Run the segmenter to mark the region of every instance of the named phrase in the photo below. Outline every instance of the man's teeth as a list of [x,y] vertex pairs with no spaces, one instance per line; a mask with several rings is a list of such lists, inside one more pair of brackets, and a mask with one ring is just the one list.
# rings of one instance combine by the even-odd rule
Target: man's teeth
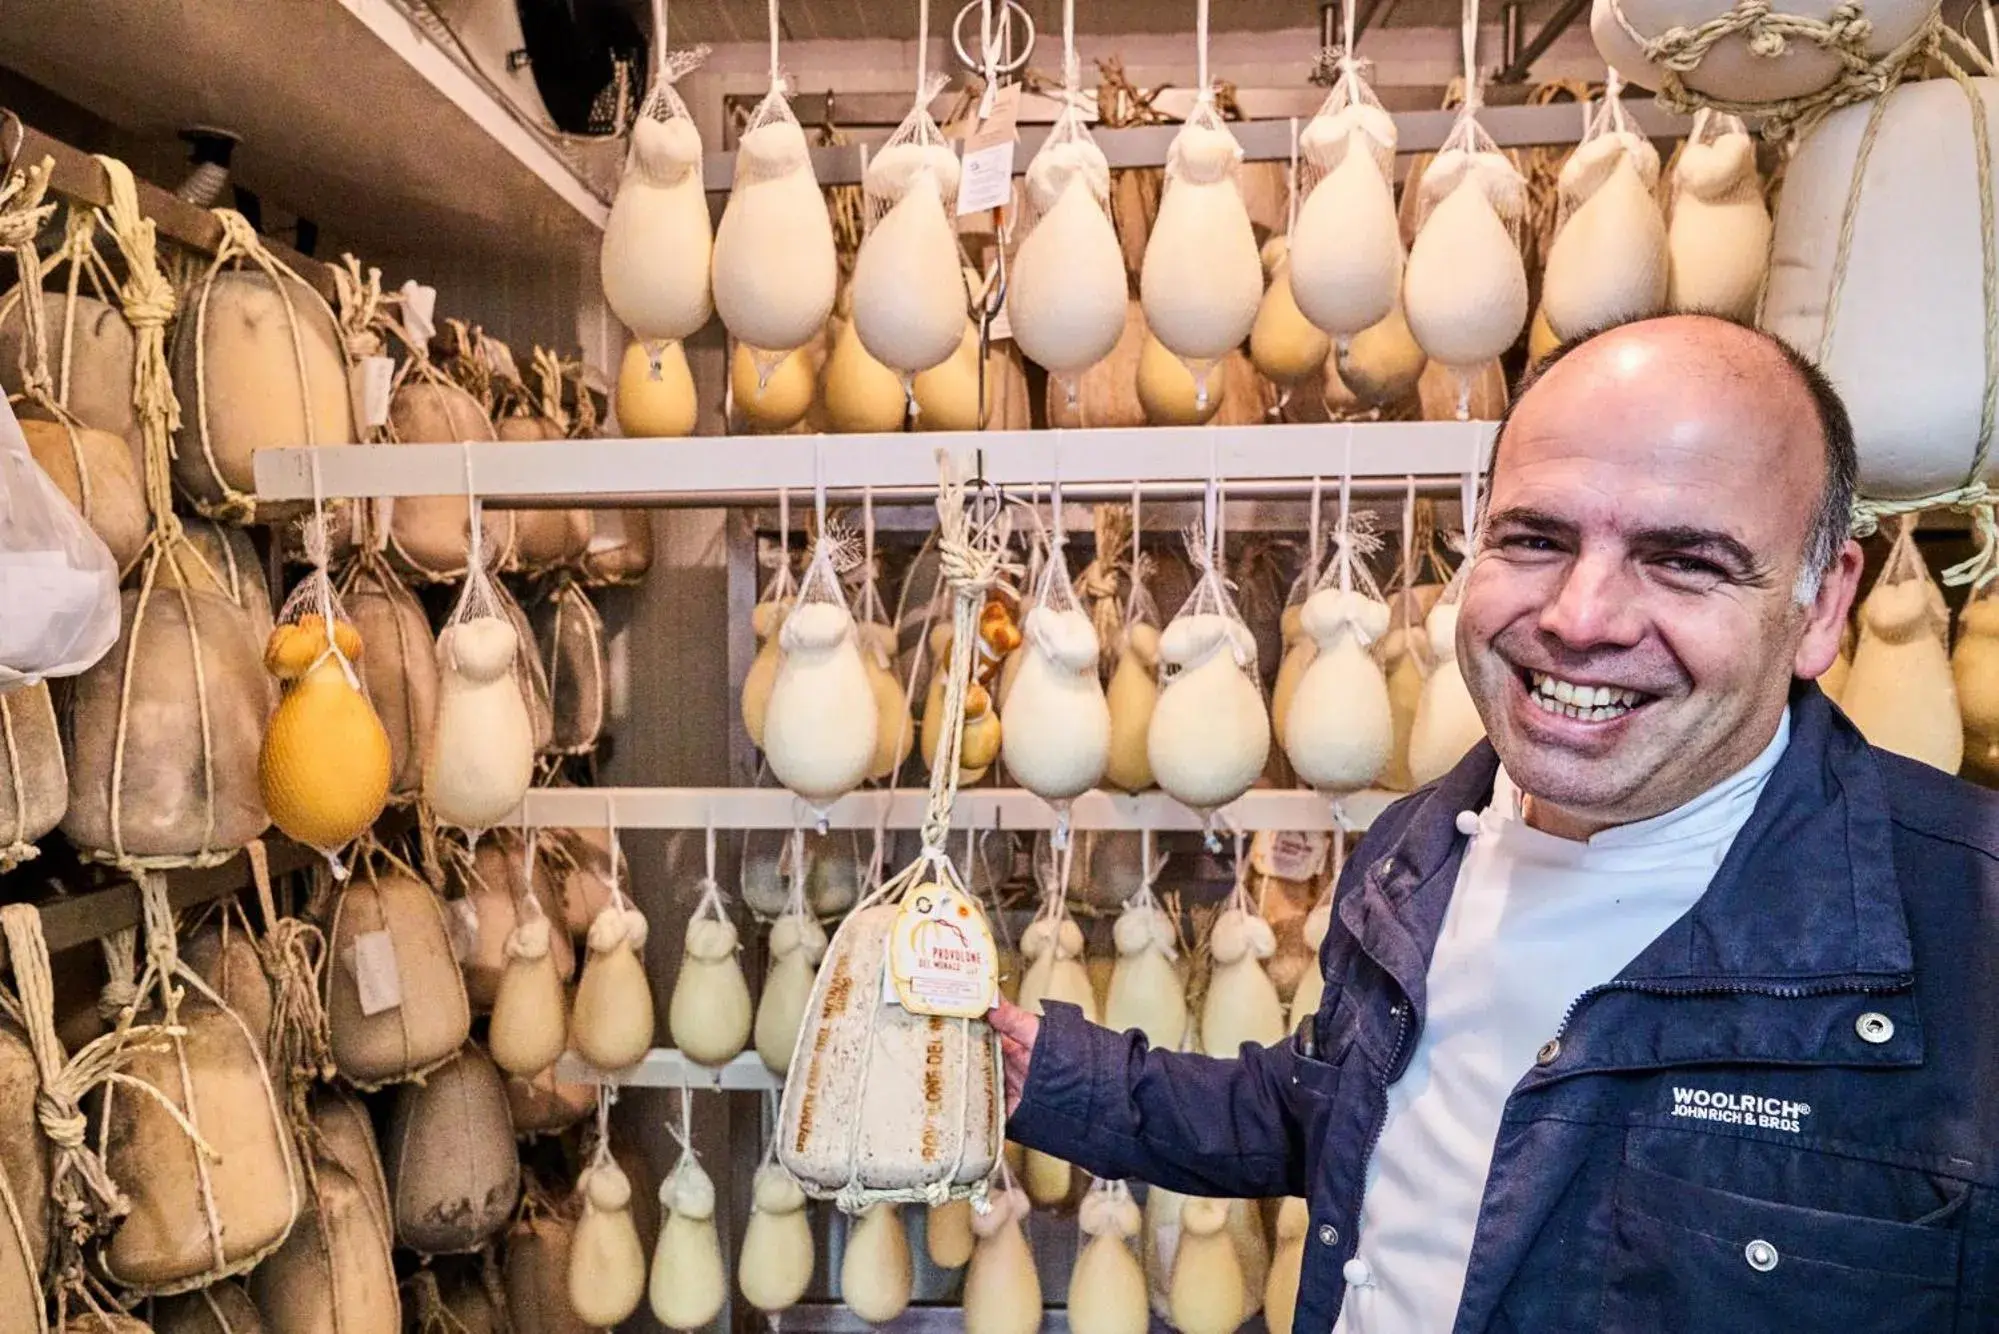
[[1593,686],[1569,682],[1541,672],[1529,672],[1530,696],[1538,706],[1547,712],[1580,720],[1601,721],[1619,717],[1642,702],[1646,697],[1639,692],[1604,686]]

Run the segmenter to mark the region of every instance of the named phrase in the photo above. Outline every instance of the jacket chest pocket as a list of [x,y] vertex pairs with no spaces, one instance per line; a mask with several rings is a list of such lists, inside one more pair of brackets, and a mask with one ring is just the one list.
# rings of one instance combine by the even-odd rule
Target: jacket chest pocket
[[1774,1203],[1714,1189],[1626,1163],[1614,1200],[1600,1329],[1605,1334],[1714,1334],[1797,1334],[1821,1330],[1847,1334],[1935,1334],[1953,1327],[1961,1241],[1954,1219],[1962,1198],[1933,1217],[1909,1224]]

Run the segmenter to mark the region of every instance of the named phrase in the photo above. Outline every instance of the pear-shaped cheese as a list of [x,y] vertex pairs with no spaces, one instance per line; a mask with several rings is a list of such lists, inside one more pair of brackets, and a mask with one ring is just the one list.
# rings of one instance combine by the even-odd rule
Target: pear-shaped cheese
[[689,1059],[710,1066],[725,1064],[743,1050],[750,1037],[752,1021],[750,996],[737,955],[738,936],[732,922],[699,916],[688,924],[681,964],[669,1002],[669,1031],[675,1046]]
[[714,1215],[713,1183],[692,1159],[687,1157],[661,1187],[661,1203],[667,1209],[652,1260],[648,1285],[649,1304],[654,1317],[669,1330],[690,1331],[707,1325],[719,1314],[727,1296],[727,1283]]
[[1302,1198],[1288,1197],[1280,1206],[1276,1226],[1276,1242],[1265,1290],[1264,1315],[1267,1328],[1280,1334],[1292,1328],[1298,1296],[1309,1218],[1307,1202]]
[[[1097,998],[1082,957],[1085,942],[1080,928],[1072,918],[1041,918],[1030,924],[1021,939],[1021,952],[1029,963],[1019,989],[1017,1005],[1033,1014],[1041,1014],[1048,999],[1078,1006],[1087,1022],[1099,1022]],[[1068,1162],[1030,1149],[1022,1166],[1029,1195],[1038,1203],[1052,1205],[1065,1199],[1070,1191],[1073,1177]]]
[[1285,721],[1284,746],[1293,768],[1304,781],[1324,791],[1349,792],[1371,784],[1386,766],[1393,746],[1393,716],[1385,678],[1369,647],[1386,631],[1390,612],[1385,605],[1357,591],[1323,589],[1304,604],[1300,623],[1318,649],[1301,676]]
[[1221,411],[1226,391],[1227,377],[1225,363],[1217,359],[1197,382],[1187,363],[1172,353],[1158,338],[1147,332],[1140,355],[1136,381],[1137,395],[1148,423],[1155,425],[1205,425]]
[[1753,319],[1767,269],[1773,225],[1756,168],[1754,144],[1746,132],[1727,132],[1707,142],[1687,141],[1673,172],[1674,192],[1668,235],[1669,272],[1666,305],[1670,310],[1710,312],[1741,320]]
[[1842,709],[1870,743],[1954,774],[1962,764],[1964,733],[1950,661],[1944,646],[1942,627],[1947,624],[1941,594],[1928,579],[1906,579],[1891,584],[1879,581],[1859,608],[1860,633],[1841,698]]
[[1290,285],[1299,310],[1316,326],[1336,338],[1349,339],[1386,318],[1397,302],[1402,280],[1403,254],[1393,192],[1363,131],[1356,128],[1334,169],[1314,186],[1299,210],[1292,234]]
[[716,311],[733,337],[754,347],[779,352],[803,346],[824,324],[836,297],[838,266],[830,219],[811,167],[804,132],[794,120],[777,120],[748,131],[739,144],[735,183],[715,236],[713,255],[713,298]]
[[1022,667],[1002,707],[1002,754],[1010,773],[1027,789],[1052,802],[1073,798],[1092,788],[1103,773],[1110,743],[1110,713],[1098,674],[1099,640],[1088,615],[1080,610],[1035,606],[1025,616]]
[[706,323],[711,312],[710,271],[713,243],[705,190],[701,177],[701,142],[693,120],[683,115],[662,121],[642,114],[632,126],[630,154],[606,223],[600,255],[600,270],[606,302],[615,316],[640,340],[678,340],[691,336]]
[[869,355],[892,370],[910,375],[941,364],[958,348],[963,332],[966,301],[955,231],[946,213],[935,172],[917,171],[907,190],[867,233],[856,259],[853,282],[853,325]]
[[1227,1227],[1229,1202],[1209,1199],[1188,1199],[1181,1207],[1181,1231],[1171,1271],[1169,1301],[1172,1325],[1181,1334],[1232,1334],[1249,1314],[1245,1269]]
[[786,431],[805,418],[812,405],[815,391],[815,372],[809,348],[803,347],[782,353],[760,353],[745,343],[737,342],[731,357],[731,392],[733,404],[747,426],[756,431],[771,433]]
[[1665,223],[1651,189],[1640,174],[1640,166],[1610,136],[1577,150],[1563,176],[1599,143],[1616,152],[1616,160],[1608,165],[1608,176],[1570,213],[1552,243],[1543,277],[1542,307],[1554,335],[1563,339],[1603,325],[1648,317],[1664,310],[1667,298],[1667,241]]
[[1295,302],[1289,258],[1282,238],[1275,238],[1264,247],[1267,262],[1273,248],[1279,251],[1250,336],[1250,357],[1256,369],[1266,377],[1283,385],[1304,381],[1321,375],[1331,346],[1328,336],[1308,320]]
[[[1012,265],[1006,300],[1013,338],[1025,355],[1057,377],[1075,377],[1108,356],[1125,330],[1127,287],[1121,249],[1113,222],[1095,195],[1087,172],[1073,171],[1021,244]],[[1030,189],[1041,158],[1030,165]]]
[[1469,170],[1428,214],[1410,252],[1403,288],[1403,312],[1415,340],[1430,358],[1452,366],[1477,366],[1505,352],[1517,338],[1529,315],[1526,275],[1520,251],[1475,173]]
[[[1959,612],[1957,642],[1950,660],[1963,723],[1965,765],[1970,770],[1986,776],[1999,769],[1999,602],[1976,597]],[[1819,679],[1824,690],[1830,671]]]
[[1232,169],[1238,150],[1226,129],[1190,123],[1180,131],[1171,150],[1174,173],[1164,192],[1147,241],[1140,279],[1140,293],[1148,329],[1175,356],[1202,362],[1213,361],[1248,338],[1264,288],[1257,240]]
[[1083,1201],[1080,1220],[1087,1239],[1077,1255],[1070,1277],[1068,1304],[1069,1325],[1074,1334],[1144,1334],[1148,1326],[1148,1298],[1144,1270],[1129,1244],[1141,1226],[1139,1210],[1126,1192],[1115,1198],[1094,1193]]
[[586,1325],[601,1329],[614,1327],[634,1313],[647,1293],[647,1262],[631,1210],[633,1193],[629,1178],[615,1162],[608,1159],[585,1169],[577,1189],[583,1200],[583,1213],[573,1232],[568,1260],[567,1289],[571,1309]]
[[810,1285],[815,1265],[815,1252],[802,1189],[780,1166],[772,1164],[759,1168],[754,1180],[752,1210],[738,1262],[738,1288],[754,1308],[770,1314],[789,1309],[802,1299]]
[[885,1324],[900,1315],[909,1305],[913,1283],[912,1255],[897,1206],[880,1204],[870,1207],[850,1229],[841,1270],[841,1296],[848,1309],[870,1324]]
[[840,323],[824,370],[822,397],[830,429],[837,432],[860,433],[885,433],[900,430],[908,412],[909,396],[898,375],[868,353],[851,321]]
[[1399,300],[1386,318],[1353,338],[1344,349],[1337,349],[1327,368],[1327,401],[1332,404],[1336,397],[1334,384],[1363,408],[1387,408],[1403,402],[1415,393],[1429,359],[1411,331]]
[[1178,616],[1161,637],[1161,658],[1180,670],[1161,690],[1148,728],[1147,755],[1157,783],[1176,799],[1198,810],[1214,809],[1238,798],[1260,776],[1269,752],[1270,726],[1259,690],[1237,661],[1254,662],[1254,643],[1243,623],[1220,613]]
[[1141,621],[1130,626],[1105,695],[1110,721],[1110,740],[1102,779],[1111,786],[1127,792],[1143,791],[1154,783],[1148,750],[1149,727],[1159,694],[1157,675],[1159,629]]
[[763,746],[773,774],[796,794],[814,803],[827,804],[862,783],[873,762],[878,724],[873,688],[861,654],[852,616],[845,608],[832,603],[806,603],[793,610],[779,633],[782,652],[764,719]]
[[787,597],[760,602],[751,614],[753,632],[760,645],[745,677],[740,700],[740,710],[745,729],[755,746],[762,748],[764,725],[782,651],[778,633],[795,600]]
[[493,1007],[488,1044],[493,1061],[501,1070],[521,1078],[532,1078],[553,1064],[565,1048],[566,995],[551,945],[550,922],[544,915],[518,920],[506,943],[506,961]]
[[972,1205],[968,1198],[928,1207],[926,1218],[926,1251],[931,1263],[941,1269],[958,1269],[967,1264],[973,1251],[975,1239],[972,1227]]
[[789,913],[773,922],[769,942],[770,964],[755,1016],[755,1046],[760,1057],[769,1069],[781,1075],[788,1071],[818,966],[828,944],[824,931],[811,916]]
[[1309,958],[1293,993],[1287,1024],[1288,1031],[1296,1031],[1300,1024],[1318,1012],[1324,995],[1324,976],[1320,961],[1320,951],[1329,932],[1331,920],[1331,906],[1328,902],[1317,905],[1307,913],[1303,928],[1303,939],[1309,951]]
[[1413,782],[1421,787],[1449,772],[1484,735],[1484,727],[1464,681],[1456,656],[1455,638],[1458,610],[1456,604],[1439,604],[1426,617],[1426,629],[1434,666],[1423,684],[1412,724],[1409,749],[1409,767]]
[[1139,901],[1125,908],[1113,931],[1118,956],[1113,967],[1104,1014],[1105,1025],[1115,1031],[1139,1030],[1153,1047],[1172,1051],[1186,1033],[1189,1014],[1184,981],[1170,953],[1175,937],[1172,922],[1156,902]]
[[1201,1012],[1201,1048],[1211,1056],[1234,1057],[1243,1043],[1270,1044],[1281,1040],[1286,1030],[1284,1010],[1264,963],[1275,951],[1274,935],[1268,923],[1238,907],[1223,911],[1216,923],[1209,943],[1213,965]]
[[613,406],[619,428],[627,438],[677,438],[693,434],[697,419],[696,393],[683,346],[679,341],[650,344],[634,340],[625,350],[614,392]]
[[654,1019],[652,996],[641,955],[649,933],[645,917],[635,910],[608,905],[599,913],[588,934],[588,951],[577,989],[571,1022],[570,1041],[577,1053],[598,1070],[617,1071],[636,1065],[653,1045]]
[[532,719],[513,671],[520,638],[513,624],[503,615],[471,617],[445,627],[438,636],[436,652],[440,673],[440,692],[433,741],[423,780],[423,796],[440,822],[468,829],[486,829],[500,823],[516,809],[532,778],[535,753]]
[[1021,1227],[1021,1210],[1001,1204],[1006,1215],[992,1231],[978,1238],[967,1270],[962,1301],[965,1334],[1034,1334],[1043,1319],[1042,1293],[1032,1253]]

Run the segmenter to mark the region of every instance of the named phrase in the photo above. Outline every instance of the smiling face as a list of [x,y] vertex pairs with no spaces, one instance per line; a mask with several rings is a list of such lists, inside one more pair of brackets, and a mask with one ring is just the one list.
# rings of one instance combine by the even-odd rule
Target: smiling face
[[1814,678],[1832,663],[1859,572],[1858,547],[1849,542],[1808,605],[1795,600],[1812,520],[1825,482],[1825,449],[1812,399],[1782,356],[1751,333],[1714,319],[1678,317],[1625,326],[1575,349],[1526,391],[1504,433],[1476,560],[1463,593],[1457,651],[1470,691],[1506,771],[1527,796],[1530,823],[1570,838],[1670,811],[1748,764],[1773,737],[1794,675]]

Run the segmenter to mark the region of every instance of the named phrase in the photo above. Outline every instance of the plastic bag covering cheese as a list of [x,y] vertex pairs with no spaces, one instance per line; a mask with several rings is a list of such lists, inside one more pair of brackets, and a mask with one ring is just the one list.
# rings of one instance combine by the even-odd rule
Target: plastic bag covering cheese
[[1300,778],[1325,792],[1348,793],[1371,784],[1387,764],[1393,747],[1393,718],[1386,680],[1371,648],[1388,630],[1389,610],[1374,591],[1365,564],[1354,555],[1350,534],[1343,534],[1328,573],[1302,607],[1299,624],[1315,645],[1314,654],[1300,676],[1285,719],[1282,738],[1288,758]]
[[1042,1293],[1034,1259],[1021,1225],[1032,1207],[1025,1193],[1016,1188],[993,1192],[988,1198],[989,1210],[973,1215],[972,1226],[977,1238],[965,1279],[962,1301],[965,1334],[1034,1334],[1043,1319]]
[[885,145],[867,163],[862,184],[870,223],[855,262],[852,289],[852,322],[865,349],[883,365],[905,376],[942,364],[960,345],[966,303],[954,217],[959,173],[958,160],[927,111],[932,89],[927,87]]
[[690,1150],[684,1148],[681,1158],[660,1188],[660,1202],[666,1210],[652,1262],[648,1287],[649,1304],[654,1317],[669,1330],[688,1331],[700,1329],[715,1318],[727,1297],[727,1284],[715,1220],[715,1187]]
[[610,310],[640,341],[683,340],[701,329],[711,313],[710,267],[713,244],[702,170],[702,146],[697,126],[673,84],[701,61],[706,50],[668,54],[661,45],[652,78],[652,86],[632,126],[629,153],[607,221],[600,254],[601,281]]
[[1666,308],[1668,284],[1667,235],[1655,195],[1659,172],[1658,151],[1627,119],[1614,72],[1603,100],[1592,113],[1585,135],[1560,169],[1558,229],[1546,260],[1541,293],[1542,310],[1555,337],[1566,339],[1596,327],[1649,317]]
[[1321,374],[1332,345],[1327,335],[1305,317],[1296,304],[1291,282],[1288,244],[1284,237],[1273,237],[1262,247],[1263,260],[1269,281],[1250,335],[1250,357],[1255,368],[1268,379],[1287,385],[1315,378]]
[[738,957],[739,935],[728,917],[719,887],[710,874],[698,887],[699,897],[687,927],[681,961],[669,1003],[669,1031],[675,1046],[690,1060],[713,1067],[727,1063],[743,1050],[751,1035],[752,1019],[751,999]]
[[10,406],[0,405],[0,589],[19,589],[0,598],[10,610],[0,621],[0,687],[12,687],[45,677],[79,674],[103,657],[119,636],[118,565],[108,548],[35,459]]
[[1710,312],[1745,321],[1753,319],[1768,267],[1772,223],[1757,170],[1755,144],[1739,118],[1703,110],[1672,169],[1668,229],[1668,310]]
[[632,1214],[633,1185],[600,1138],[596,1157],[581,1175],[576,1189],[584,1204],[571,1241],[566,1285],[571,1310],[589,1327],[611,1329],[633,1314],[647,1294],[648,1265]]
[[1124,1182],[1095,1180],[1079,1209],[1079,1229],[1086,1239],[1079,1249],[1070,1275],[1068,1303],[1069,1326],[1077,1334],[1145,1334],[1149,1316],[1145,1274],[1130,1245],[1141,1229],[1142,1214]]
[[759,105],[738,145],[734,183],[714,241],[713,292],[715,307],[728,331],[737,339],[773,355],[804,345],[824,324],[833,305],[837,284],[837,262],[830,220],[811,165],[805,135],[789,108],[781,79]]
[[1291,230],[1290,288],[1302,314],[1319,328],[1343,342],[1385,319],[1397,301],[1402,282],[1403,252],[1392,186],[1397,138],[1394,120],[1382,107],[1354,61],[1343,61],[1340,74],[1324,103],[1298,137],[1301,203]]
[[869,1208],[850,1228],[842,1264],[840,1290],[842,1300],[855,1315],[872,1324],[885,1324],[899,1316],[908,1307],[913,1285],[912,1257],[906,1231],[897,1206],[879,1203]]
[[835,540],[822,535],[800,587],[797,601],[778,632],[780,654],[763,723],[763,748],[774,777],[807,801],[824,807],[862,783],[873,762],[878,725],[873,689],[862,655],[857,625],[838,583]]
[[1110,715],[1098,669],[1100,648],[1094,625],[1077,600],[1067,569],[1063,545],[1058,539],[1046,560],[1033,605],[1023,620],[1022,665],[1002,705],[1002,754],[1009,772],[1025,788],[1050,801],[1066,801],[1091,789],[1103,774],[1110,742]]
[[1169,351],[1204,368],[1244,341],[1252,329],[1263,288],[1259,247],[1236,179],[1241,150],[1215,109],[1211,94],[1202,94],[1170,147],[1159,211],[1148,238],[1140,279],[1140,295],[1148,328]]
[[772,1314],[789,1309],[804,1297],[814,1273],[816,1258],[804,1192],[780,1165],[767,1159],[754,1176],[751,1210],[738,1261],[737,1283],[744,1297],[756,1310]]
[[1257,675],[1256,640],[1233,603],[1202,541],[1190,544],[1201,576],[1189,598],[1161,635],[1162,685],[1147,733],[1147,757],[1159,787],[1195,810],[1212,810],[1235,800],[1258,778],[1267,759],[1271,736]]
[[[1674,50],[1671,67],[1686,95],[1745,105],[1773,104],[1812,96],[1833,88],[1847,71],[1847,60],[1878,61],[1915,36],[1935,7],[1924,0],[1871,0],[1842,9],[1808,2],[1771,5],[1759,21],[1718,39],[1709,50]],[[1707,24],[1742,13],[1726,0],[1593,0],[1589,32],[1605,62],[1642,87],[1662,89],[1668,68],[1646,57],[1652,42],[1680,39]],[[1773,21],[1799,18],[1823,25],[1836,12],[1853,49],[1850,55],[1824,43],[1808,32],[1785,32]]]
[[[1973,78],[1968,95],[1952,78],[1904,83],[1879,100],[1834,111],[1810,131],[1788,161],[1776,210],[1769,276],[1759,323],[1815,360],[1841,390],[1859,441],[1859,490],[1866,497],[1914,499],[1964,485],[1984,430],[1987,445],[1999,445],[1999,419],[1984,419],[1988,387],[1985,333],[1993,316],[1982,279],[1987,231],[1980,191],[1999,191],[1999,175],[1982,180],[1972,117],[1983,116],[1988,141],[1999,142],[1999,79]],[[1999,447],[1988,454],[1983,480],[1999,481]]]
[[1025,173],[1029,215],[1009,275],[1007,310],[1015,341],[1026,356],[1072,386],[1076,377],[1111,353],[1124,330],[1128,292],[1121,248],[1109,211],[1109,171],[1105,157],[1089,133],[1081,108],[1072,100],[1064,108]]
[[1468,109],[1423,174],[1419,190],[1420,217],[1403,284],[1403,310],[1412,334],[1429,357],[1454,367],[1478,366],[1511,348],[1529,316],[1526,270],[1513,227],[1526,207],[1526,183]]
[[1877,581],[1858,610],[1860,631],[1849,674],[1841,695],[1841,707],[1870,743],[1955,775],[1963,759],[1964,730],[1947,648],[1948,616],[1940,589],[1929,575],[1913,536],[1916,525],[1913,516],[1904,522]]
[[677,438],[693,434],[699,407],[683,344],[677,341],[651,343],[635,340],[628,344],[622,358],[614,392],[613,407],[619,430],[629,438]]
[[436,640],[440,687],[436,727],[424,777],[423,796],[440,822],[474,830],[490,828],[505,819],[518,805],[532,778],[535,753],[533,722],[514,672],[516,656],[522,651],[518,632],[494,597],[486,571],[475,562],[453,614]]
[[1427,615],[1425,623],[1432,668],[1424,682],[1412,724],[1408,762],[1414,785],[1423,786],[1447,773],[1484,736],[1484,727],[1464,681],[1456,654],[1457,604],[1446,597]]
[[1187,1031],[1189,1015],[1184,980],[1177,964],[1175,923],[1154,894],[1153,882],[1164,860],[1152,861],[1149,831],[1144,834],[1144,857],[1148,864],[1140,889],[1126,901],[1112,932],[1117,958],[1113,967],[1103,1021],[1114,1031],[1139,1030],[1151,1045],[1162,1050],[1175,1049]]

